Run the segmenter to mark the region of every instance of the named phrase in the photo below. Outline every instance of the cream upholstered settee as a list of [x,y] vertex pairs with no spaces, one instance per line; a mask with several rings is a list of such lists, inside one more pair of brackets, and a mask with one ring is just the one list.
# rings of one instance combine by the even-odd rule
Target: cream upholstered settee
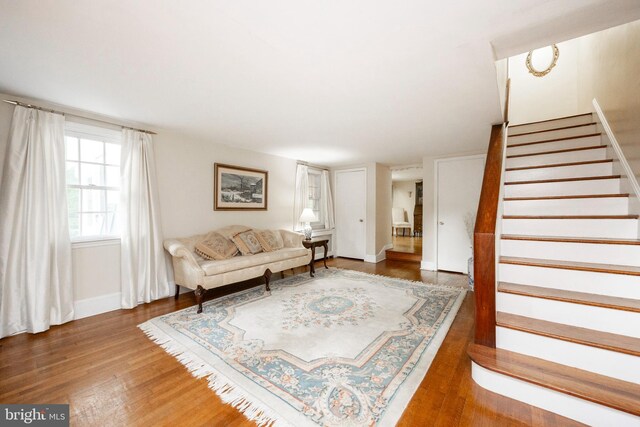
[[[263,252],[251,255],[240,255],[220,260],[208,260],[200,256],[195,250],[196,244],[206,238],[208,234],[196,235],[186,238],[168,239],[164,241],[164,247],[172,256],[176,289],[175,299],[178,299],[180,286],[195,290],[196,299],[198,304],[198,313],[202,312],[202,304],[206,290],[261,276],[265,278],[266,290],[270,291],[269,284],[271,274],[309,264],[311,257],[310,250],[303,247],[302,242],[304,235],[286,230],[277,230],[281,235],[284,247],[270,252]],[[228,226],[214,231],[230,238],[236,233],[250,228],[242,226]]]

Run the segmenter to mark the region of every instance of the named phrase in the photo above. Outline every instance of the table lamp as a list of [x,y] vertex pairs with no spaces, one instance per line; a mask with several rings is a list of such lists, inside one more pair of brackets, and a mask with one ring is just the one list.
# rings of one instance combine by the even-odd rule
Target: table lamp
[[312,233],[312,229],[310,223],[311,222],[318,221],[314,214],[311,208],[305,208],[302,213],[299,219],[299,222],[304,223],[304,234],[306,240],[311,240]]

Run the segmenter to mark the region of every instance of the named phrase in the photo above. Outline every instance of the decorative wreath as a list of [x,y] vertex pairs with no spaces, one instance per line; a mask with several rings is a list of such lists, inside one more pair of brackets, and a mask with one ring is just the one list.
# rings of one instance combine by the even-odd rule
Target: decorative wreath
[[559,55],[559,50],[555,43],[551,47],[553,50],[553,58],[549,66],[544,70],[540,71],[535,69],[532,64],[532,55],[533,51],[529,52],[526,59],[526,65],[530,73],[537,77],[542,77],[550,73],[552,69],[556,66]]

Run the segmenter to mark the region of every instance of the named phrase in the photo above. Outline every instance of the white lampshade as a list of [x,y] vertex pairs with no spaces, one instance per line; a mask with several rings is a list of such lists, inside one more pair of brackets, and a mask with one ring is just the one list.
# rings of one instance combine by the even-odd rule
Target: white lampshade
[[300,222],[304,223],[317,221],[317,219],[314,214],[311,208],[305,208],[302,213],[299,219]]

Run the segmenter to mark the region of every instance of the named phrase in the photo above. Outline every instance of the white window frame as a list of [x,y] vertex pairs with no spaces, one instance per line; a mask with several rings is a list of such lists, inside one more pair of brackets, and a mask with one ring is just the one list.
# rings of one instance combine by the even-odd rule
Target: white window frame
[[[122,131],[118,130],[90,125],[82,123],[66,121],[65,124],[65,137],[83,138],[101,142],[122,145]],[[102,234],[104,235],[82,236],[71,237],[71,241],[74,247],[80,247],[107,244],[114,244],[121,239],[119,234]],[[89,189],[107,191],[120,191],[121,187],[116,187],[89,185],[79,184],[66,184],[65,188],[71,188],[80,190],[85,189]],[[79,143],[78,164],[96,164],[106,166],[117,166],[115,165],[106,163],[106,152],[105,155],[105,162],[101,163],[97,163],[81,161],[81,143]],[[85,212],[80,209],[78,213],[92,213],[90,212]],[[81,183],[81,174],[77,177]],[[105,183],[106,183],[106,176],[102,176]],[[65,164],[68,161],[65,153]],[[80,199],[80,208],[83,202]],[[123,165],[116,165],[121,167]],[[106,168],[104,173],[106,174]]]

